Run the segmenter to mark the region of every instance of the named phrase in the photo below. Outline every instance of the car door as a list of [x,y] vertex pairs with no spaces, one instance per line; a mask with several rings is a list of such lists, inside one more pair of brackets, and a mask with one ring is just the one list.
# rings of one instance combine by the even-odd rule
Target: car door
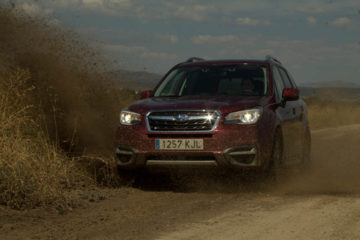
[[[287,113],[286,134],[287,134],[286,139],[289,153],[288,154],[288,163],[296,163],[301,160],[302,152],[302,146],[303,140],[302,142],[303,133],[302,135],[303,113],[304,109],[303,104],[301,99],[284,102]],[[285,88],[289,88],[298,89],[294,82],[290,79],[289,75],[283,67],[279,67],[279,71],[281,76],[284,83]]]
[[295,121],[293,109],[296,105],[291,101],[284,102],[282,98],[282,93],[284,88],[291,87],[290,83],[284,81],[283,77],[281,75],[280,71],[278,67],[274,65],[272,68],[273,78],[275,86],[275,93],[276,101],[278,105],[276,112],[277,117],[280,121],[282,131],[283,141],[283,160],[285,165],[289,164],[295,160],[295,154],[292,149],[296,145],[293,141],[294,136],[295,132],[293,131],[294,127],[294,121]]

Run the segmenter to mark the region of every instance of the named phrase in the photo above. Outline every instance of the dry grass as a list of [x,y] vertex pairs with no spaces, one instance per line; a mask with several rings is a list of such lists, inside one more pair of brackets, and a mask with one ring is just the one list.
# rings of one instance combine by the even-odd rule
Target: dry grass
[[[37,89],[32,84],[30,71],[17,69],[6,74],[0,75],[0,203],[16,209],[31,208],[37,206],[52,206],[63,210],[72,205],[74,199],[70,197],[69,191],[82,187],[94,186],[96,184],[103,186],[119,186],[119,181],[113,156],[106,156],[105,152],[97,155],[84,155],[72,157],[61,148],[58,140],[52,139],[42,124],[48,120],[40,107],[30,103],[37,103],[33,96]],[[54,122],[58,118],[54,115]]]
[[118,186],[119,183],[112,153],[113,149],[114,131],[118,122],[118,115],[121,108],[136,99],[134,92],[115,89],[106,77],[105,70],[95,52],[80,41],[71,33],[46,24],[42,19],[34,19],[1,7],[0,3],[0,171],[0,203],[18,209],[48,205],[65,208],[73,202],[68,192],[82,186],[95,185]]
[[327,90],[320,92],[317,96],[306,99],[307,104],[308,108],[308,115],[311,129],[317,129],[333,127],[360,123],[360,99],[350,97],[343,92],[334,89],[332,90]]
[[53,205],[64,208],[69,204],[70,199],[66,199],[65,190],[75,183],[75,178],[80,176],[75,167],[74,162],[69,159],[57,149],[55,145],[51,143],[31,114],[35,107],[26,103],[32,102],[32,96],[33,86],[29,85],[30,75],[28,71],[20,70],[16,70],[13,72],[0,76],[0,203],[4,204],[17,209],[42,205]]
[[43,126],[46,130],[51,140],[58,142],[64,151],[77,155],[108,151],[112,151],[112,147],[115,127],[118,122],[118,115],[120,110],[124,105],[121,91],[112,88],[111,82],[107,77],[106,63],[101,58],[94,49],[90,47],[71,32],[52,25],[47,25],[46,20],[33,18],[10,9],[2,9],[0,3],[0,65],[2,60],[23,69],[28,69],[31,75],[29,82],[36,87],[33,92],[34,104],[39,107],[44,114]]

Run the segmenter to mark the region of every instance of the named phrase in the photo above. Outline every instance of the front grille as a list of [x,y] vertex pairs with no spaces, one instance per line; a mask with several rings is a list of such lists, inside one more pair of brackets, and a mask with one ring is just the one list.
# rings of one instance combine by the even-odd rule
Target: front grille
[[217,111],[197,110],[191,110],[189,111],[169,111],[149,112],[147,115],[147,122],[149,131],[174,131],[178,132],[193,131],[211,131],[216,128],[220,118],[221,114]]

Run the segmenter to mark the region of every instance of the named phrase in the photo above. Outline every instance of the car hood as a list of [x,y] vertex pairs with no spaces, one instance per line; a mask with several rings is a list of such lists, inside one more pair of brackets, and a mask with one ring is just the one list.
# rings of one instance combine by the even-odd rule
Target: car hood
[[145,99],[138,101],[131,105],[128,109],[132,111],[137,112],[141,114],[145,114],[149,111],[160,110],[193,110],[198,109],[216,110],[220,110],[224,114],[257,106],[263,106],[267,104],[269,100],[268,97],[254,96],[239,97],[219,96],[214,97],[204,96],[186,96],[184,97],[154,97]]

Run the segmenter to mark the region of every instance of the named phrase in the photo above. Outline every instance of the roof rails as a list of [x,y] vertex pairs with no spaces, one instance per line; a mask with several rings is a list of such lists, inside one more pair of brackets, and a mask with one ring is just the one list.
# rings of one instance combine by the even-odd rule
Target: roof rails
[[279,61],[279,60],[275,58],[270,55],[267,55],[266,57],[266,61],[267,60],[273,61],[281,65],[283,64]]
[[204,61],[205,59],[197,57],[192,57],[186,60],[187,63],[193,62]]

